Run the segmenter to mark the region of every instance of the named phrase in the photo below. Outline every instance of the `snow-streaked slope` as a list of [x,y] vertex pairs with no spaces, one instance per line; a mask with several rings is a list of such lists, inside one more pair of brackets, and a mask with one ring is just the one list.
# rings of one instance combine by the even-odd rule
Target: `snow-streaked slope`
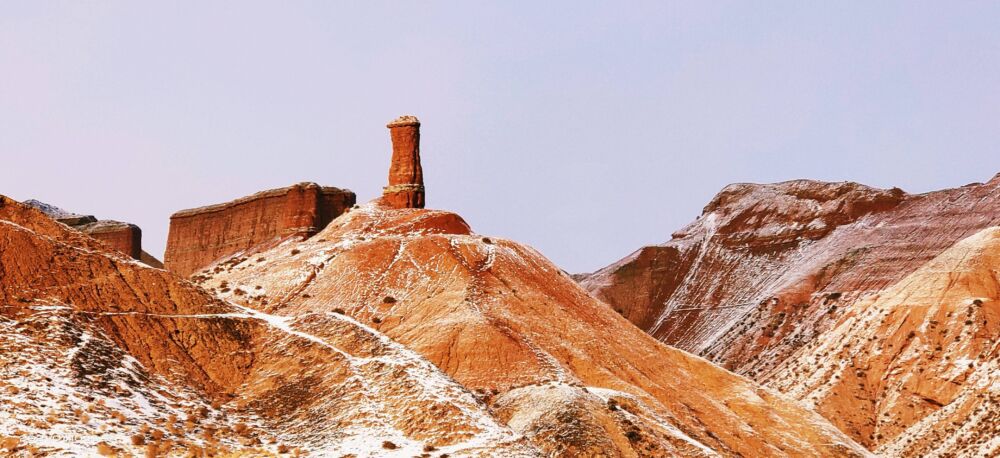
[[781,368],[762,377],[767,384],[814,405],[846,431],[880,444],[879,450],[889,456],[997,456],[1000,447],[1000,349],[1000,229],[993,226],[963,240],[893,286],[850,308],[831,330],[794,354]]
[[[137,360],[126,353],[86,316],[74,314],[68,305],[36,303],[30,306],[5,306],[0,313],[0,405],[0,435],[19,438],[23,455],[87,456],[96,454],[98,445],[103,442],[108,448],[143,454],[145,446],[133,446],[131,437],[138,435],[144,438],[154,429],[160,430],[168,440],[188,440],[192,446],[220,449],[241,448],[237,437],[220,437],[212,446],[202,435],[205,430],[225,428],[245,420],[235,413],[213,408],[202,394],[147,371]],[[183,422],[188,417],[198,418],[197,426],[189,429],[179,426],[181,434],[168,424],[172,418]],[[260,446],[258,451],[275,450],[276,446]]]
[[[352,454],[359,456],[416,456],[430,448],[455,456],[536,456],[536,452],[508,429],[497,422],[474,395],[421,357],[376,331],[346,316],[336,313],[304,314],[293,318],[276,316],[237,306],[241,312],[230,316],[255,320],[266,324],[272,331],[259,351],[261,363],[253,367],[246,382],[236,390],[239,410],[262,411],[282,431],[281,438],[289,443],[299,444],[322,457]],[[281,355],[294,354],[298,361],[291,362]],[[390,450],[383,447],[384,440],[396,446]]]
[[[1000,223],[1000,174],[987,182],[911,196],[898,190],[880,190],[852,183],[827,183],[803,180],[772,184],[740,184],[728,186],[705,208],[704,214],[662,246],[646,247],[595,274],[577,276],[584,287],[662,341],[696,353],[731,370],[763,382],[777,370],[786,375],[781,389],[798,389],[832,375],[828,364],[843,364],[832,359],[811,364],[790,360],[791,356],[840,339],[829,334],[848,315],[883,295],[892,287],[961,240]],[[959,426],[941,422],[934,401],[915,402],[893,427],[878,427],[884,413],[873,406],[883,401],[860,393],[879,388],[863,385],[856,390],[837,390],[829,394],[832,405],[860,405],[866,408],[824,410],[825,415],[859,441],[873,448],[889,444],[900,425],[923,424],[942,431],[925,431],[924,437],[939,437],[931,443],[945,451],[954,449],[944,437]],[[964,340],[965,320],[936,320],[935,332]],[[933,371],[911,373],[908,383],[938,386]],[[865,382],[881,380],[900,368],[865,368]],[[867,322],[856,324],[851,333],[891,332],[886,329],[867,329]],[[913,448],[917,454],[937,452],[932,448]]]
[[[0,369],[5,384],[0,394],[0,447],[12,447],[17,454],[30,454],[35,446],[55,455],[84,456],[119,450],[138,455],[151,446],[160,454],[228,450],[246,455],[265,455],[289,448],[320,456],[412,456],[434,450],[454,456],[538,456],[538,452],[496,419],[474,395],[417,354],[351,318],[331,312],[278,317],[222,301],[182,279],[106,250],[103,245],[0,195]],[[137,434],[145,444],[132,445]]]
[[[289,240],[275,247],[238,254],[195,275],[192,279],[225,298],[265,312],[290,318],[337,311],[354,317],[427,358],[494,408],[514,429],[528,436],[543,451],[560,457],[602,453],[614,456],[735,456],[841,456],[867,453],[818,415],[696,357],[661,345],[593,298],[535,250],[511,241],[474,235],[457,214],[428,210],[389,210],[370,203],[341,216],[320,233],[305,241]],[[610,403],[608,392],[623,401]]]

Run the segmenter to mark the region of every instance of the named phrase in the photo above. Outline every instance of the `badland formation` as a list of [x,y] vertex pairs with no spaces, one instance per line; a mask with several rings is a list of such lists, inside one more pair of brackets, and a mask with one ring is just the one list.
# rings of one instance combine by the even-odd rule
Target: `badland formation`
[[420,152],[420,120],[407,115],[388,123],[392,150],[387,184],[381,197],[359,205],[352,191],[305,182],[171,215],[164,264],[141,250],[141,230],[133,225],[77,215],[37,201],[18,202],[0,195],[0,456],[585,456],[630,457],[663,456],[996,456],[1000,451],[1000,175],[985,183],[918,195],[854,184],[807,181],[728,185],[707,206],[700,217],[661,245],[645,247],[599,271],[570,277],[531,247],[500,237],[479,235],[456,213],[427,209]]

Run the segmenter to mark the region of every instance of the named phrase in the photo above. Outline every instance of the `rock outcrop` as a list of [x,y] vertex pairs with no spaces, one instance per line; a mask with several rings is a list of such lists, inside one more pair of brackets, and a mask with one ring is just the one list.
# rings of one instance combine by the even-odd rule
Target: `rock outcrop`
[[907,196],[899,189],[881,190],[854,183],[828,183],[798,180],[775,184],[736,184],[727,186],[707,205],[699,219],[673,234],[672,240],[662,245],[645,247],[623,259],[582,279],[581,283],[599,298],[610,304],[639,326],[666,343],[698,353],[732,320],[772,296],[774,285],[782,275],[795,271],[795,261],[806,250],[838,229],[868,215],[877,214],[897,207]]
[[164,263],[167,269],[181,275],[189,275],[219,259],[264,243],[276,241],[290,237],[308,237],[323,229],[331,221],[355,204],[355,194],[349,190],[332,187],[323,187],[313,183],[301,183],[287,187],[264,191],[226,203],[179,211],[171,216]]
[[113,248],[124,253],[137,260],[142,260],[141,238],[142,236],[141,229],[137,226],[133,224],[107,220],[103,220],[74,227],[91,236],[108,244]]
[[831,329],[794,352],[778,369],[764,376],[767,384],[814,405],[837,426],[877,449],[884,456],[996,456],[1000,451],[1000,344],[1000,227],[987,228],[959,242],[894,285],[850,306]]
[[143,251],[141,245],[142,232],[140,228],[133,224],[110,220],[99,220],[92,215],[82,215],[68,212],[58,207],[32,199],[23,203],[37,208],[50,217],[61,223],[65,224],[107,244],[112,248],[153,267],[163,268],[162,263],[154,257]]
[[413,456],[430,451],[458,456],[540,456],[539,452],[498,421],[474,395],[423,358],[367,326],[339,313],[319,311],[292,317],[275,316],[225,302],[167,271],[145,267],[95,240],[48,219],[37,210],[0,196],[0,455],[15,456],[277,456],[299,451],[317,456]]
[[479,396],[510,428],[524,435],[547,456],[859,456],[868,453],[819,416],[703,360],[660,344],[592,297],[534,249],[509,240],[475,235],[457,214],[434,210],[389,208],[382,202],[373,202],[341,216],[313,238],[250,251],[223,261],[193,280],[227,300],[293,321],[317,313],[345,313],[422,355]]
[[[987,183],[976,183],[959,188],[914,195],[845,183],[822,183],[802,180],[771,185],[733,185],[722,191],[696,220],[663,245],[643,248],[617,263],[581,278],[581,285],[661,341],[698,354],[732,370],[790,392],[804,381],[829,372],[829,366],[842,363],[828,351],[827,358],[796,363],[790,359],[799,351],[828,341],[841,341],[843,337],[830,332],[919,269],[963,239],[1000,224],[1000,174]],[[834,389],[815,398],[823,412],[855,438],[872,447],[886,447],[902,430],[911,431],[950,409],[947,404],[929,404],[906,415],[893,414],[893,428],[877,428],[884,414],[877,393]],[[948,452],[944,432],[930,428],[924,437],[907,436],[910,440],[931,445],[902,453],[907,456]],[[899,369],[887,364],[853,362],[864,367],[865,383],[888,384]],[[855,319],[846,326],[859,335],[873,336],[890,330],[864,326]],[[966,342],[961,330],[952,326],[942,332]],[[862,409],[851,402],[855,396],[873,401]],[[913,383],[926,383],[924,376],[919,373],[912,374]],[[802,400],[813,400],[814,394],[795,391]]]
[[420,139],[420,122],[415,116],[401,116],[387,125],[390,131],[392,146],[391,162],[388,180],[389,184],[384,188],[382,200],[383,204],[391,208],[424,208],[425,202],[425,195],[419,147]]

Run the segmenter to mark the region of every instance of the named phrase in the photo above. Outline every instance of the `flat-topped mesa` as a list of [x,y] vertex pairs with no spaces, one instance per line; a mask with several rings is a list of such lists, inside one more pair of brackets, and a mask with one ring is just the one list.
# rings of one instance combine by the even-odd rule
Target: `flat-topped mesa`
[[333,187],[324,187],[315,183],[305,182],[282,188],[263,191],[225,203],[179,211],[171,216],[164,262],[168,270],[181,275],[189,275],[219,259],[269,241],[294,236],[308,237],[320,231],[334,219],[356,203],[356,196],[352,191]]
[[425,193],[423,181],[419,147],[420,137],[420,121],[414,116],[402,116],[387,124],[390,131],[393,151],[389,173],[389,183],[383,190],[382,203],[391,208],[423,208],[425,204]]

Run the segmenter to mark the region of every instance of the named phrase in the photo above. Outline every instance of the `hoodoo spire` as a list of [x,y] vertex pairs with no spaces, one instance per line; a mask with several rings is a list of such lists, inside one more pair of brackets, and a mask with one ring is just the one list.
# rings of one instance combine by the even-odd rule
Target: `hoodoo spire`
[[394,120],[387,125],[390,131],[392,146],[392,156],[389,174],[388,186],[384,187],[382,202],[386,205],[393,208],[423,208],[425,204],[425,195],[420,158],[419,144],[420,136],[420,122],[415,116],[405,115]]

